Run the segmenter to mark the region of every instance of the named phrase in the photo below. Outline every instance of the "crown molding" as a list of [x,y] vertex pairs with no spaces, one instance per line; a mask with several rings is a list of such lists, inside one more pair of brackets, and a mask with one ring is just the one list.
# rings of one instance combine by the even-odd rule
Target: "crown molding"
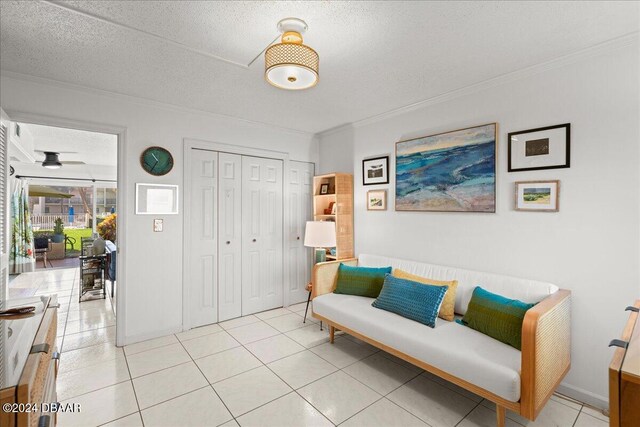
[[194,114],[209,117],[213,117],[240,122],[253,126],[271,129],[283,132],[310,137],[315,137],[316,133],[276,125],[264,122],[256,121],[239,117],[206,111],[158,101],[152,99],[129,95],[90,87],[37,76],[0,69],[0,77],[45,85],[65,89],[69,89],[94,95],[111,97],[112,99],[123,100],[139,105],[158,108],[170,111]]
[[572,64],[578,61],[631,45],[638,45],[640,41],[640,32],[634,32],[617,38],[582,49],[544,62],[498,76],[470,85],[441,94],[427,99],[352,122],[340,125],[317,133],[320,138],[351,129],[371,124],[425,107],[441,103],[521,79]]

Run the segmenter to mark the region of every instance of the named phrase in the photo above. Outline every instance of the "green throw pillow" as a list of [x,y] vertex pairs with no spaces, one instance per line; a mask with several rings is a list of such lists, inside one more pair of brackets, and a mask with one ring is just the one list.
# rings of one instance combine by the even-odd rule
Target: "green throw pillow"
[[353,295],[377,298],[382,288],[385,279],[385,275],[391,273],[392,267],[379,268],[359,267],[354,267],[340,264],[338,271],[337,284],[334,293]]
[[526,311],[535,305],[507,298],[487,291],[480,287],[475,287],[473,294],[467,310],[463,318],[458,322],[515,348],[521,351],[522,324]]

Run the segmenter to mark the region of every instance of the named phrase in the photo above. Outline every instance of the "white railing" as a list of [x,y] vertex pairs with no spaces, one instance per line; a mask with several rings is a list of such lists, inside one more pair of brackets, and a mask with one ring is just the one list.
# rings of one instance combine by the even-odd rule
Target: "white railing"
[[31,215],[31,224],[33,230],[53,230],[57,218],[61,218],[65,228],[88,228],[89,226],[90,215],[85,213],[71,215],[67,214],[53,214]]

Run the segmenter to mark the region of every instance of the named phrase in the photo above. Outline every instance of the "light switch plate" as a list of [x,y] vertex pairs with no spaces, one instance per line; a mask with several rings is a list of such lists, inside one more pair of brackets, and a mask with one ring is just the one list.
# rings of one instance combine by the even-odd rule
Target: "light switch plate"
[[154,232],[162,232],[163,230],[163,219],[154,219],[154,224],[153,226]]

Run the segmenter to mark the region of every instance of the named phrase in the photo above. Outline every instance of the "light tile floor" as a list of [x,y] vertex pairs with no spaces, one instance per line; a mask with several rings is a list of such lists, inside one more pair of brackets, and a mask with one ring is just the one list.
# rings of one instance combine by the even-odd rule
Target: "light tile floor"
[[[328,330],[321,331],[317,322],[311,318],[303,325],[304,303],[257,314],[119,348],[115,347],[115,319],[110,299],[78,303],[74,272],[46,271],[46,277],[32,277],[33,283],[38,283],[35,293],[57,290],[62,304],[59,314],[59,339],[62,343],[62,355],[58,383],[59,399],[65,403],[81,403],[82,412],[59,414],[59,426],[239,426],[434,426],[495,426],[495,406],[483,399],[352,337],[338,333],[334,344],[328,344]],[[534,424],[512,413],[508,413],[507,426],[607,427],[609,419],[597,411],[559,396],[553,396]]]

